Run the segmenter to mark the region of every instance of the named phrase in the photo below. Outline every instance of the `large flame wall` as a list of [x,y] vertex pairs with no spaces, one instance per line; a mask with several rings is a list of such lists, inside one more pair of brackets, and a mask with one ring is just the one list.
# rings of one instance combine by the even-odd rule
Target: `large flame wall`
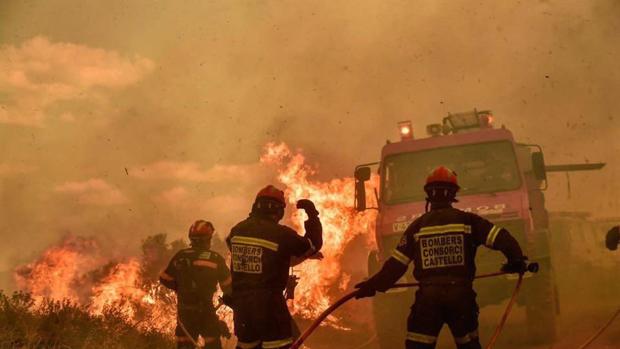
[[[144,260],[136,257],[127,257],[119,261],[106,256],[95,239],[68,235],[59,243],[45,250],[37,260],[16,269],[15,276],[18,289],[31,293],[38,302],[45,299],[66,300],[86,306],[91,315],[100,315],[111,309],[118,311],[132,323],[141,328],[171,333],[174,327],[176,314],[174,294],[164,289],[154,280],[144,275]],[[354,178],[333,179],[323,182],[311,179],[316,170],[307,164],[302,153],[293,151],[285,144],[268,143],[260,160],[266,166],[276,168],[278,181],[285,187],[285,194],[290,206],[294,207],[297,200],[304,198],[312,200],[319,211],[323,226],[324,244],[322,251],[324,258],[320,260],[309,260],[295,267],[294,272],[300,279],[295,299],[291,306],[292,314],[309,319],[314,318],[350,286],[351,276],[342,267],[345,249],[356,238],[362,239],[364,246],[370,247],[374,245],[374,222],[376,211],[358,213],[352,208],[354,193]],[[286,220],[302,234],[305,214],[293,208]],[[222,306],[217,314],[232,326],[231,311]],[[337,327],[337,319],[331,318],[331,324]]]
[[[285,144],[268,143],[260,161],[276,166],[278,170],[278,179],[285,187],[285,194],[289,205],[294,207],[298,199],[311,199],[318,209],[323,227],[323,236],[324,244],[321,252],[325,258],[321,260],[309,260],[294,268],[294,272],[301,278],[297,288],[296,297],[292,309],[294,313],[306,318],[313,318],[330,305],[336,296],[340,295],[349,286],[350,275],[343,271],[342,266],[343,253],[348,244],[357,237],[362,237],[368,247],[374,246],[374,223],[377,211],[372,210],[357,214],[353,207],[355,180],[351,178],[333,179],[327,182],[315,181],[310,178],[316,170],[307,164],[301,152],[294,152]],[[303,232],[303,223],[306,217],[301,211],[293,210],[290,218],[297,231]]]

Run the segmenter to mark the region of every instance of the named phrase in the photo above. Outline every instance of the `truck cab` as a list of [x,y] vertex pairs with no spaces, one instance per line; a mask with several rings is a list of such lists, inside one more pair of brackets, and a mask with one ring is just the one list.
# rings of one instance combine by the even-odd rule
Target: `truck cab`
[[[526,307],[529,335],[533,342],[551,343],[555,336],[555,317],[557,313],[557,293],[550,258],[548,239],[548,215],[545,208],[543,191],[546,187],[546,171],[551,170],[584,170],[592,164],[578,165],[545,166],[541,146],[516,142],[511,132],[504,127],[494,128],[494,117],[490,110],[474,111],[446,115],[441,124],[427,125],[427,137],[415,139],[410,121],[399,123],[401,141],[388,143],[381,149],[381,162],[357,166],[355,172],[356,183],[355,204],[357,211],[369,209],[366,205],[367,198],[366,183],[371,177],[371,165],[378,165],[379,187],[374,189],[378,212],[376,224],[376,250],[369,252],[368,268],[370,276],[379,270],[411,222],[426,212],[426,202],[423,188],[427,175],[435,168],[442,165],[456,171],[461,189],[457,195],[456,208],[477,214],[508,230],[518,241],[530,260],[540,262],[541,273],[530,275],[518,302]],[[403,326],[393,322],[396,313],[404,324],[407,309],[413,298],[413,291],[388,294],[373,298],[373,314],[381,348],[402,346],[404,331]],[[500,303],[509,298],[514,282],[507,277],[475,282],[475,286],[481,306]],[[500,252],[480,247],[476,259],[479,274],[497,271],[505,259]],[[405,277],[411,282],[412,274],[409,270]]]

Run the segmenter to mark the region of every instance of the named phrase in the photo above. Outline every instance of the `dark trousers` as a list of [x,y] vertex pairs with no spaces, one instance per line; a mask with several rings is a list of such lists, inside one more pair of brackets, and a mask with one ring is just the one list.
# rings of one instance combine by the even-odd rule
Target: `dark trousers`
[[441,284],[422,285],[416,293],[416,298],[409,317],[407,325],[408,330],[406,344],[406,349],[435,349],[436,341],[443,324],[448,324],[458,349],[480,349],[481,347],[478,336],[478,318],[479,310],[476,300],[476,294],[470,284],[457,285]]
[[194,341],[198,340],[199,335],[203,337],[205,341],[205,349],[222,349],[220,337],[221,333],[219,319],[215,313],[215,311],[212,307],[202,308],[204,307],[179,306],[178,310],[179,316],[177,326],[175,332],[177,343],[177,348],[182,349],[194,349],[195,347],[192,341],[181,327],[181,323]]
[[234,317],[235,333],[238,339],[237,348],[245,349],[258,348],[270,349],[271,348],[284,349],[289,348],[293,341],[292,324],[292,319],[287,306],[286,301],[280,290],[253,290],[249,291],[238,292],[233,295],[234,301],[233,309],[234,311]]

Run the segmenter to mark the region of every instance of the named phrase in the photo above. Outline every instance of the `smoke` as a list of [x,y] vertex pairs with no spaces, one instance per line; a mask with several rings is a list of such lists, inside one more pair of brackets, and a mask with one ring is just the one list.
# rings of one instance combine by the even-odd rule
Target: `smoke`
[[11,62],[0,69],[0,233],[4,242],[0,271],[28,259],[65,232],[97,236],[130,249],[145,235],[164,232],[182,238],[193,219],[212,219],[221,236],[247,213],[255,191],[275,178],[270,171],[257,165],[262,146],[269,141],[282,141],[302,149],[324,179],[350,175],[355,164],[377,160],[385,138],[396,139],[396,121],[412,119],[415,136],[423,136],[425,125],[439,120],[447,113],[477,108],[492,109],[497,122],[512,130],[519,141],[543,145],[547,163],[608,162],[603,171],[570,174],[570,192],[565,174],[550,174],[547,198],[549,209],[589,211],[603,216],[616,215],[620,208],[618,176],[620,167],[614,155],[618,153],[620,71],[617,66],[620,4],[614,0],[476,3],[470,1],[242,2],[212,1],[156,2],[141,0],[98,3],[67,0],[27,2],[5,1],[0,5],[0,62]]

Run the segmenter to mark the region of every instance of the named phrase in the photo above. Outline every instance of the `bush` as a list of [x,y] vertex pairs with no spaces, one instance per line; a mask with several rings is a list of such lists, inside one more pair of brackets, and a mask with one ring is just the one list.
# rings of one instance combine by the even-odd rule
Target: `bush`
[[78,305],[69,301],[55,301],[51,300],[35,301],[28,293],[16,292],[9,296],[0,291],[0,348],[56,348],[60,349],[65,348],[77,349],[82,348],[129,348],[133,349],[150,348],[175,348],[172,338],[157,332],[136,328],[118,306],[111,306],[104,309],[103,314],[99,316],[91,315],[86,307]]

